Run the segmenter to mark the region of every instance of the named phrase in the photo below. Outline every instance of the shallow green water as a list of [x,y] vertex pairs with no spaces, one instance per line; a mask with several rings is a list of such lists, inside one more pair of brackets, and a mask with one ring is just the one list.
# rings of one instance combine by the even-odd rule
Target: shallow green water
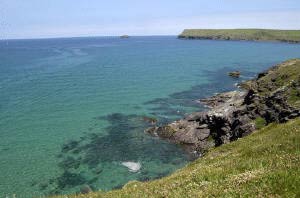
[[[194,41],[179,40],[174,37],[133,37],[129,39],[109,38],[95,38],[52,39],[44,40],[14,40],[0,42],[0,191],[0,197],[7,195],[16,194],[20,197],[30,197],[34,195],[40,195],[77,192],[86,183],[95,190],[100,189],[107,190],[120,187],[130,180],[148,180],[166,175],[186,164],[189,159],[179,147],[149,136],[142,131],[151,124],[144,121],[144,116],[156,117],[162,123],[181,117],[186,113],[203,108],[195,100],[223,91],[232,89],[237,81],[228,77],[226,73],[233,70],[241,70],[243,74],[241,80],[246,80],[270,66],[286,59],[300,57],[300,45],[277,43],[265,43],[222,41]],[[120,164],[125,161],[140,162],[143,167],[136,174]]]

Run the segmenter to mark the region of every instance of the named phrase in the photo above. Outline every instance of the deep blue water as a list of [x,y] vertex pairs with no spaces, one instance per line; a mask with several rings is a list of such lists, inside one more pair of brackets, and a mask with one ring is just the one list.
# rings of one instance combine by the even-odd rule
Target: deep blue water
[[[144,120],[145,115],[155,118],[161,123],[179,118],[190,112],[203,109],[195,100],[220,92],[233,89],[236,82],[254,77],[256,73],[287,59],[300,57],[300,45],[280,43],[221,41],[179,40],[171,36],[168,37],[132,37],[128,40],[112,37],[0,41],[0,184],[0,197],[9,194],[15,194],[19,197],[30,197],[34,195],[68,193],[77,192],[81,186],[88,184],[95,190],[108,190],[119,187],[131,180],[148,180],[164,176],[185,165],[189,161],[188,157],[179,147],[149,136],[142,131],[151,125]],[[126,161],[138,162],[143,166],[139,172],[133,173],[120,164]],[[225,73],[233,70],[242,70],[241,80],[230,79]]]

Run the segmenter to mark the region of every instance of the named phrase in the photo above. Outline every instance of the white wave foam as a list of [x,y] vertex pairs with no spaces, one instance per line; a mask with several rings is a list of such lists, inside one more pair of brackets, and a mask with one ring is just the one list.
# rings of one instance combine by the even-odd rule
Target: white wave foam
[[126,167],[127,167],[130,172],[138,172],[141,168],[141,163],[137,162],[122,162],[121,164]]

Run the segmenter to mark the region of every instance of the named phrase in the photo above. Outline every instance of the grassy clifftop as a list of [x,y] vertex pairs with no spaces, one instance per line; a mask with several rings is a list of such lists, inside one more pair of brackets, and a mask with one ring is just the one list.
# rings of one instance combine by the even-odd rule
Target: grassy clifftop
[[184,39],[201,39],[224,40],[243,40],[264,41],[279,41],[284,42],[299,43],[300,41],[300,30],[278,30],[258,29],[186,29],[177,37]]
[[237,197],[300,197],[300,191],[300,120],[298,119],[280,125],[272,124],[254,133],[249,136],[232,143],[211,150],[208,154],[182,169],[167,177],[157,180],[145,183],[139,182],[132,182],[126,185],[123,189],[107,192],[97,192],[87,195],[67,196],[80,198],[87,197],[93,198],[110,197],[139,197]]
[[286,100],[287,100],[288,104],[296,108],[300,108],[300,88],[299,90],[300,84],[300,59],[292,59],[275,66],[264,73],[260,73],[260,79],[248,81],[241,85],[248,89],[250,88],[255,90],[259,95],[266,96],[276,92],[280,91]]

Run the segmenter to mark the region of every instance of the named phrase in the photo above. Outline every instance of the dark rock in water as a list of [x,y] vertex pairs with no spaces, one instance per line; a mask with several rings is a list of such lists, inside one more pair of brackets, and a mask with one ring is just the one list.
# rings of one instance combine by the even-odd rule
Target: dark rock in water
[[144,121],[151,124],[156,124],[157,123],[157,119],[152,117],[143,116],[143,121]]
[[73,173],[69,171],[64,171],[64,173],[59,177],[57,179],[56,184],[57,182],[57,187],[59,190],[64,189],[67,187],[72,187],[80,185],[84,185],[82,184],[86,183],[86,180],[81,174]]
[[79,144],[79,142],[74,140],[68,142],[62,146],[62,152],[65,153],[70,151],[76,148]]
[[241,74],[239,71],[232,71],[234,72],[229,72],[228,75],[235,78],[239,78]]
[[120,36],[120,38],[125,39],[129,38],[129,35],[124,35]]
[[30,186],[35,186],[39,183],[36,181],[31,181],[30,184]]
[[56,181],[54,179],[50,179],[49,182],[49,184],[52,184]]
[[112,188],[114,190],[123,189],[121,188],[125,185],[117,185]]
[[41,190],[45,190],[48,186],[49,185],[45,182],[39,184],[39,189]]
[[139,181],[148,182],[146,181],[151,181],[151,177],[147,176],[141,176],[139,179]]
[[93,172],[98,175],[102,173],[103,171],[103,169],[101,168],[96,168]]
[[98,177],[94,177],[88,181],[88,184],[92,184],[98,181]]
[[87,194],[93,192],[90,186],[89,185],[85,185],[80,188],[80,193],[83,194]]
[[71,169],[71,168],[75,169],[79,168],[80,164],[80,160],[78,160],[72,157],[69,156],[67,157],[60,162],[59,165],[61,168],[67,170],[67,169]]
[[77,148],[73,150],[72,149],[72,153],[74,154],[78,154],[82,151],[81,150]]
[[145,133],[147,133],[153,136],[158,136],[157,133],[157,131],[158,127],[154,126],[156,127],[151,127],[145,130]]
[[9,148],[2,148],[2,150],[0,150],[1,151],[9,151]]

